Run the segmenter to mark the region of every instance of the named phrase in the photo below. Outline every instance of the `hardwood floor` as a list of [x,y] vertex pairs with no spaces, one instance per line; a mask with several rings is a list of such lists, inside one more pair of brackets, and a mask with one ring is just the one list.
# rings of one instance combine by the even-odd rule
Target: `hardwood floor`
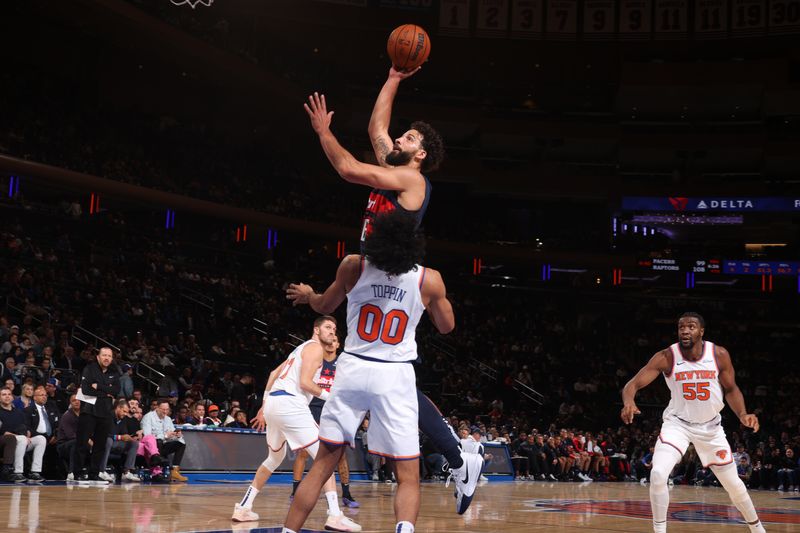
[[[258,523],[232,524],[230,518],[234,504],[241,498],[247,484],[213,483],[209,484],[88,487],[56,485],[32,486],[0,486],[0,530],[27,530],[31,532],[68,532],[135,531],[139,532],[228,531],[279,532],[289,504],[290,484],[269,484],[256,500],[254,510],[262,516]],[[472,506],[464,516],[455,515],[452,488],[446,489],[443,484],[423,484],[422,505],[416,531],[444,533],[554,531],[565,533],[584,531],[651,532],[648,487],[632,483],[567,483],[502,482],[484,484],[479,488]],[[747,532],[723,489],[679,486],[672,489],[668,528],[672,532]],[[367,531],[392,531],[394,527],[392,504],[393,485],[354,482],[352,491],[362,508],[344,511]],[[753,491],[751,495],[768,532],[800,532],[800,498],[797,493]],[[308,531],[323,530],[326,504],[321,499],[306,525]]]

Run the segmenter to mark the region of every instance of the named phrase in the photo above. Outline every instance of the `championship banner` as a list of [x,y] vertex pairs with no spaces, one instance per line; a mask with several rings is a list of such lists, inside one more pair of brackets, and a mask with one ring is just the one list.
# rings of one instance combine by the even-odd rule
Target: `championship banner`
[[544,27],[543,4],[544,0],[511,0],[511,37],[517,39],[541,39]]
[[609,40],[615,38],[616,14],[616,0],[585,0],[583,10],[583,32],[584,40]]
[[477,0],[476,27],[478,36],[483,37],[506,38],[508,31],[508,10],[509,12],[508,0]]
[[469,37],[470,19],[470,0],[440,0],[439,34],[441,35]]
[[694,22],[694,32],[697,39],[719,39],[727,37],[728,27],[728,0],[697,0],[695,5]]
[[770,0],[769,5],[768,31],[770,35],[780,35],[800,33],[800,0]]
[[577,32],[578,0],[548,0],[547,5],[546,32],[548,40],[571,40],[575,39]]
[[652,4],[651,0],[620,0],[620,6],[619,29],[619,38],[622,40],[650,40],[652,31]]
[[800,197],[795,198],[789,197],[623,197],[621,209],[625,211],[695,212],[721,211],[732,212],[769,211],[800,212]]
[[685,39],[688,35],[688,9],[686,0],[656,0],[654,12],[654,38],[661,40],[674,40]]
[[731,26],[730,37],[744,37],[763,36],[766,30],[766,22],[767,12],[765,0],[731,0]]

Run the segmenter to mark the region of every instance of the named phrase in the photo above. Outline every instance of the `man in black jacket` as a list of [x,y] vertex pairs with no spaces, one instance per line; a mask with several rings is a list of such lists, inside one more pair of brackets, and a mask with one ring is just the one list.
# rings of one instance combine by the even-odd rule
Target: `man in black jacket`
[[12,404],[13,397],[8,389],[4,388],[0,392],[0,419],[3,435],[13,435],[17,442],[14,459],[14,473],[11,480],[16,483],[25,482],[27,478],[23,477],[24,457],[29,450],[33,452],[31,472],[27,480],[32,483],[39,483],[43,481],[41,474],[42,460],[46,444],[45,438],[41,436],[31,436],[26,424],[26,417],[22,409],[15,408]]
[[88,453],[90,438],[93,443],[88,479],[88,483],[97,484],[106,483],[99,476],[114,413],[114,400],[120,389],[119,379],[121,374],[117,365],[113,363],[113,353],[110,347],[103,347],[98,352],[95,361],[88,364],[83,371],[78,397],[82,401],[76,440],[76,451],[73,474],[75,479],[79,481],[85,457]]
[[[43,436],[51,453],[55,452],[56,437],[56,433],[60,417],[59,409],[54,402],[48,400],[48,396],[44,386],[37,386],[34,391],[33,401],[29,406],[24,409],[27,429],[31,438],[38,436]],[[52,459],[53,455],[47,454]],[[47,464],[53,464],[49,460]],[[48,453],[46,448],[44,453]]]
[[5,481],[19,483],[24,483],[27,479],[21,474],[14,473],[15,452],[18,444],[15,431],[19,432],[24,430],[24,417],[12,406],[13,396],[12,392],[7,388],[2,388],[0,391],[0,434],[3,438],[0,442],[0,447],[3,453],[2,480]]

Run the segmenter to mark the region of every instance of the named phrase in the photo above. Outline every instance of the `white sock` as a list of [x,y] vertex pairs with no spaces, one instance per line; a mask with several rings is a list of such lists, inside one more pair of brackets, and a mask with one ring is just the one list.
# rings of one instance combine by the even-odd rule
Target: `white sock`
[[751,533],[766,533],[766,531],[760,520],[758,522],[754,524],[750,524],[748,523]]
[[414,525],[407,521],[402,521],[397,523],[395,533],[414,533],[415,530]]
[[281,533],[296,533],[295,531],[288,528],[284,527]]
[[251,509],[255,498],[260,491],[251,485],[250,485],[247,490],[241,502],[240,503],[240,507]]
[[325,493],[326,498],[328,503],[328,514],[332,516],[338,516],[342,514],[339,507],[338,500],[338,495],[336,491],[330,491]]
[[667,530],[666,527],[667,524],[666,521],[661,522],[657,522],[653,521],[653,527],[654,533],[666,533]]

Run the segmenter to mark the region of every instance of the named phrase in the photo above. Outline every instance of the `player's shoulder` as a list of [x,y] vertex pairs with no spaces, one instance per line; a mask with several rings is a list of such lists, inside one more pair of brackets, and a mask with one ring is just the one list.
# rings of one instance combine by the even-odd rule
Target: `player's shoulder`
[[671,347],[667,347],[655,353],[651,360],[655,363],[659,370],[666,372],[671,372],[673,366],[674,360],[674,355]]
[[718,364],[722,363],[724,365],[730,363],[731,357],[729,351],[723,346],[718,345],[714,344],[713,350],[713,354],[715,359]]

